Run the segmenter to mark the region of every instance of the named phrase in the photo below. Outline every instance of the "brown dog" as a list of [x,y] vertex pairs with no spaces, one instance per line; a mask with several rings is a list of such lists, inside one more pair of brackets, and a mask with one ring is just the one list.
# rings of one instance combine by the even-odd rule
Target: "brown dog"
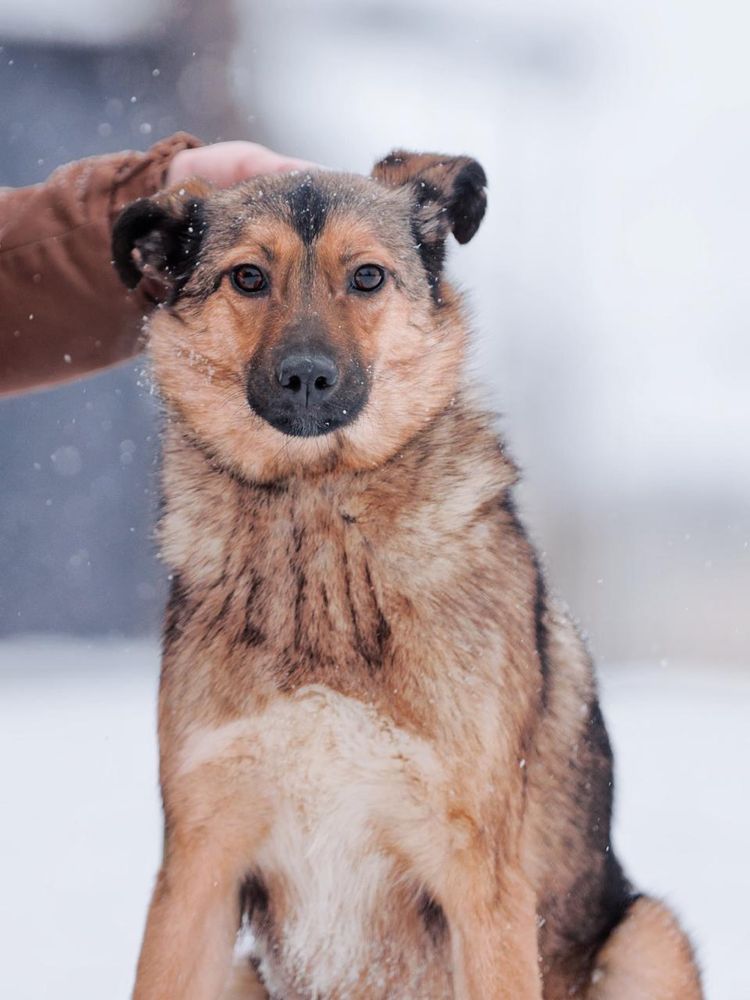
[[[470,159],[396,153],[376,165],[372,178],[326,173],[257,179],[225,192],[185,189],[129,207],[116,224],[113,257],[130,287],[145,277],[167,296],[149,327],[153,369],[167,409],[161,546],[174,577],[165,630],[159,723],[165,826],[165,854],[150,910],[135,991],[136,1000],[217,1000],[222,996],[341,1000],[586,998],[600,1000],[694,1000],[702,995],[689,943],[665,906],[633,892],[610,849],[612,763],[589,658],[569,618],[548,598],[539,564],[515,511],[512,493],[517,474],[485,413],[474,405],[464,371],[467,332],[460,299],[442,275],[445,239],[471,240],[485,211],[485,173]],[[232,952],[241,923],[252,944],[251,962],[232,980]]]

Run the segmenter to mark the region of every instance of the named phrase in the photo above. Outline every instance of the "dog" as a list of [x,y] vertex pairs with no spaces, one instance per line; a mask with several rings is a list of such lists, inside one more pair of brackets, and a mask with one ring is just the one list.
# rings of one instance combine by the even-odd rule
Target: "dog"
[[[113,229],[113,259],[126,286],[144,285],[163,302],[150,323],[149,348],[154,377],[166,409],[160,542],[173,582],[165,620],[159,706],[160,769],[166,841],[136,976],[134,1000],[209,1000],[270,997],[276,1000],[563,1000],[696,1000],[701,982],[688,939],[663,903],[633,891],[611,848],[612,758],[589,657],[572,620],[548,592],[540,563],[512,499],[518,473],[465,374],[468,325],[461,297],[443,274],[446,241],[469,242],[486,212],[486,176],[472,158],[396,152],[377,163],[370,177],[324,172],[258,178],[219,192],[197,181],[127,207]],[[233,968],[233,951],[240,928],[251,945],[248,961]]]

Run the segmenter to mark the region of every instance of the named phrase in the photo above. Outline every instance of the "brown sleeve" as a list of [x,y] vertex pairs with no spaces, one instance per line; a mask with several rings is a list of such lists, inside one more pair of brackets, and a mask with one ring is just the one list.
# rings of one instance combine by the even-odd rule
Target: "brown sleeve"
[[155,193],[164,183],[166,168],[177,151],[201,145],[198,140],[183,132],[158,143],[145,153],[130,152],[89,158],[58,168],[45,183],[23,189],[0,191],[0,394],[51,385],[132,357],[138,351],[143,318],[152,306],[139,291],[127,292],[113,271],[110,248],[111,227],[119,211],[132,200]]

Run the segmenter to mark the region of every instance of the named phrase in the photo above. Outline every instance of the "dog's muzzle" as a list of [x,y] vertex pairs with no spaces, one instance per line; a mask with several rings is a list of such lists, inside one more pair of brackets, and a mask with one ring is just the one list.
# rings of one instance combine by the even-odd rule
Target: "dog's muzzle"
[[247,377],[247,398],[251,408],[277,430],[290,436],[311,437],[330,433],[352,422],[362,410],[369,393],[369,384],[361,365],[353,357],[344,366],[330,350],[317,345],[288,345],[271,360],[251,360]]

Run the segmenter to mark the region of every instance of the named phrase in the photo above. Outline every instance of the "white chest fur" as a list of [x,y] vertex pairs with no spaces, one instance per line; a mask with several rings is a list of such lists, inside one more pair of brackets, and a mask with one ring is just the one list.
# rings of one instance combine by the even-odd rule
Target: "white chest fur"
[[[259,940],[253,944],[269,989],[283,995],[293,988],[302,995],[344,995],[366,976],[375,976],[387,957],[377,952],[383,946],[374,930],[399,873],[397,860],[412,843],[425,846],[425,828],[441,828],[435,812],[446,808],[446,777],[433,746],[381,717],[373,708],[321,685],[307,685],[288,697],[275,699],[261,714],[214,729],[195,732],[184,744],[180,771],[185,777],[208,766],[213,774],[232,774],[232,793],[246,801],[238,802],[238,815],[263,817],[264,832],[246,866],[259,873],[279,893],[273,908],[279,919],[272,947]],[[420,887],[414,885],[414,908]]]

